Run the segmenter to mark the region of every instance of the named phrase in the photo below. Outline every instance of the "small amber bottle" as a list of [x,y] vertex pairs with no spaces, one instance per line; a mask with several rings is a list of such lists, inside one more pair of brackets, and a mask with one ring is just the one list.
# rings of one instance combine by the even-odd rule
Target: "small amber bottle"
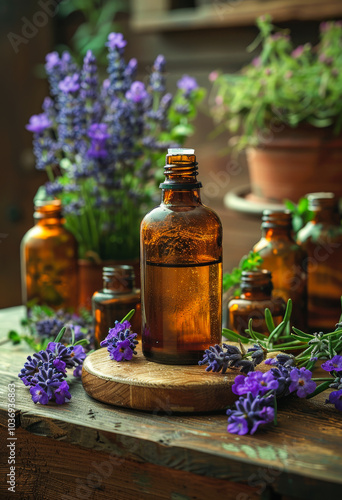
[[133,266],[123,265],[113,267],[103,267],[103,289],[94,293],[92,300],[92,311],[94,320],[95,332],[95,347],[99,349],[101,341],[108,335],[109,329],[114,327],[116,321],[121,321],[133,308],[136,312],[130,321],[134,333],[141,334],[141,318],[140,295],[140,290],[135,288],[135,278]]
[[218,216],[210,209],[202,205],[199,190],[201,183],[196,180],[198,169],[194,150],[181,150],[170,150],[166,157],[165,180],[161,185],[162,191],[162,204],[146,215],[141,224],[142,312],[142,341],[143,353],[149,360],[167,364],[196,364],[202,357],[203,351],[221,340],[222,268],[222,227]]
[[339,320],[341,312],[342,278],[342,230],[338,208],[338,201],[333,193],[321,193],[312,193],[307,196],[309,203],[309,209],[314,212],[314,219],[298,232],[298,241],[308,254],[308,324],[310,331],[332,331]]
[[273,295],[282,297],[287,302],[291,297],[293,305],[291,320],[291,325],[305,331],[307,327],[307,272],[306,268],[307,256],[306,252],[294,241],[292,233],[292,213],[285,211],[280,211],[264,210],[262,220],[262,239],[254,246],[253,250],[259,253],[263,260],[262,268],[271,271],[272,275],[273,291]]
[[37,304],[47,305],[54,309],[64,308],[76,310],[78,305],[78,284],[77,243],[74,237],[64,226],[61,204],[59,200],[36,202],[34,215],[35,225],[24,235],[21,245],[21,259],[22,293],[24,305],[33,300]]
[[266,325],[264,312],[266,308],[270,309],[275,326],[277,326],[282,321],[286,305],[284,300],[280,297],[272,297],[272,276],[270,271],[266,270],[258,270],[256,271],[242,271],[240,286],[241,292],[239,297],[231,300],[228,305],[229,315],[229,328],[244,336],[248,336],[245,331],[251,318],[253,321],[252,326],[254,331],[268,335],[269,333]]

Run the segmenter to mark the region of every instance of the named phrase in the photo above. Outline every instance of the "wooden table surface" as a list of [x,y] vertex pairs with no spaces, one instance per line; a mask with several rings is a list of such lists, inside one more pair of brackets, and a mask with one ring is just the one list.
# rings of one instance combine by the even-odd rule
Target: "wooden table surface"
[[[278,427],[261,428],[254,436],[240,436],[227,433],[227,418],[224,412],[205,414],[173,414],[163,409],[165,404],[162,400],[153,413],[112,407],[91,399],[83,389],[81,381],[75,379],[71,385],[72,399],[68,404],[43,406],[32,402],[28,390],[16,376],[31,352],[25,345],[13,346],[7,343],[0,346],[0,406],[1,466],[0,498],[46,500],[101,499],[167,499],[178,500],[201,499],[211,500],[216,498],[242,500],[257,499],[323,499],[333,494],[338,499],[342,486],[342,415],[331,405],[324,405],[325,395],[306,401],[291,397],[279,403]],[[9,472],[7,395],[9,383],[15,383],[16,410],[15,451],[15,494],[7,491],[6,476]],[[13,308],[0,311],[0,337],[5,338],[9,330],[18,326],[19,319],[25,314],[23,308]]]

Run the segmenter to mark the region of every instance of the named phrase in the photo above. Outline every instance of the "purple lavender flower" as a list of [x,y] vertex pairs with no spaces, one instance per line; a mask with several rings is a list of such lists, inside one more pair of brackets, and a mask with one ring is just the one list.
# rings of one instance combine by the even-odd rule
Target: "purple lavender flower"
[[282,354],[278,354],[275,358],[269,358],[265,360],[265,364],[267,365],[280,366],[278,365],[285,366],[286,368],[290,367],[295,366],[295,360],[294,356],[289,354],[281,353]]
[[56,403],[59,404],[64,404],[66,400],[70,400],[71,399],[71,395],[69,391],[69,386],[65,380],[64,380],[57,389],[56,389],[54,394]]
[[[78,359],[78,355],[80,355],[84,351],[83,347],[79,345],[75,346],[67,347],[59,342],[50,342],[47,346],[47,351],[51,351],[55,357],[54,366],[63,366],[58,364],[58,360],[59,361],[63,362],[67,368],[72,368],[79,363]],[[81,350],[80,352],[79,347]]]
[[274,396],[262,397],[258,395],[255,397],[249,392],[246,397],[240,397],[238,401],[235,402],[236,410],[231,409],[227,410],[228,420],[228,426],[227,428],[228,432],[236,434],[243,435],[250,433],[251,435],[255,433],[259,426],[272,422],[274,418]]
[[316,383],[311,380],[312,372],[303,367],[301,369],[295,368],[291,370],[290,375],[291,383],[289,387],[289,391],[292,392],[297,391],[297,397],[303,398],[315,391],[316,387]]
[[43,114],[35,115],[31,116],[30,119],[29,124],[26,125],[26,129],[30,131],[35,133],[40,134],[44,131],[52,126],[52,123],[44,112]]
[[108,58],[109,63],[108,66],[108,72],[110,84],[108,88],[108,95],[116,95],[119,93],[128,91],[127,82],[128,78],[125,78],[126,65],[123,59],[124,48],[127,42],[123,39],[123,35],[120,33],[111,33],[108,38],[108,42],[105,44],[109,47]]
[[59,89],[63,92],[67,94],[68,93],[73,93],[77,92],[80,88],[80,83],[79,81],[80,77],[78,73],[75,73],[71,76],[66,76],[59,84]]
[[116,49],[120,52],[122,53],[125,46],[126,46],[127,42],[123,37],[122,33],[110,33],[108,37],[108,42],[107,40],[106,45],[109,49],[113,50]]
[[232,388],[233,393],[239,395],[250,393],[255,397],[258,395],[264,395],[269,391],[278,389],[279,384],[274,375],[271,371],[264,373],[257,371],[255,372],[250,372],[246,377],[242,375],[238,375],[235,379]]
[[39,371],[40,367],[45,363],[50,363],[54,358],[52,353],[45,351],[41,351],[38,353],[34,353],[32,357],[28,356],[26,361],[18,376],[23,382],[27,386],[31,385],[32,378],[36,376]]
[[133,352],[130,346],[130,341],[131,340],[127,339],[125,340],[117,343],[115,347],[113,346],[109,347],[108,349],[110,356],[110,358],[114,360],[119,362],[123,360],[131,360],[133,356]]
[[110,342],[114,339],[123,331],[130,330],[131,326],[130,322],[126,320],[122,323],[115,321],[115,325],[113,328],[109,329],[109,332],[105,339],[100,343],[101,347],[105,347],[109,345]]
[[78,365],[82,365],[84,360],[86,356],[86,353],[83,346],[81,345],[74,345],[76,346],[71,346],[70,349],[72,349],[70,356],[73,362],[73,366]]
[[128,360],[132,358],[133,354],[137,354],[135,349],[138,342],[136,339],[137,335],[136,333],[132,333],[131,329],[131,325],[126,319],[122,324],[116,321],[114,328],[110,329],[107,337],[100,343],[101,347],[107,347],[108,353],[109,351],[110,358],[117,361]]
[[81,364],[77,366],[73,371],[73,376],[76,378],[81,378],[83,365]]
[[58,53],[55,51],[56,52],[48,53],[46,56],[46,63],[45,67],[47,71],[50,71],[60,64],[60,61]]
[[129,100],[134,102],[135,103],[139,103],[146,99],[148,96],[144,83],[143,83],[139,81],[134,81],[136,82],[133,82],[129,90],[126,92],[125,97]]
[[35,404],[39,402],[40,404],[44,404],[44,405],[48,403],[49,399],[47,394],[41,386],[37,384],[37,385],[34,386],[30,388],[30,393],[32,397],[32,399]]
[[40,320],[35,323],[36,330],[39,337],[43,338],[47,338],[51,337],[55,338],[63,327],[65,322],[57,317],[48,317],[48,318]]
[[321,368],[326,371],[331,372],[335,371],[336,372],[342,372],[342,356],[340,355],[335,355],[333,358],[322,363]]
[[106,158],[108,154],[106,147],[106,141],[110,136],[107,132],[107,128],[108,128],[107,124],[101,123],[93,123],[88,130],[88,135],[91,139],[91,143],[90,147],[87,152],[88,157],[93,158]]
[[248,347],[247,353],[252,353],[251,356],[251,358],[255,365],[257,365],[261,363],[264,359],[265,355],[264,351],[260,345],[256,344],[253,347],[249,348]]
[[126,86],[128,89],[131,85],[136,75],[137,69],[138,64],[137,59],[133,58],[131,59],[130,59],[124,71],[124,77],[126,82]]
[[86,115],[86,120],[88,125],[99,120],[102,114],[102,109],[100,101],[97,99],[98,95],[98,89],[99,85],[98,82],[96,58],[93,54],[91,50],[88,50],[84,58],[81,76],[80,91],[80,96],[84,104],[84,108]]
[[165,78],[164,74],[166,61],[165,62],[165,57],[162,55],[158,55],[154,62],[153,66],[153,70],[150,77],[150,84],[152,91],[159,92],[161,93],[165,91]]
[[34,386],[39,385],[40,388],[44,390],[50,400],[54,398],[54,394],[55,390],[59,388],[65,377],[65,373],[60,372],[53,366],[49,363],[44,363],[40,368],[38,373],[33,377],[31,381],[31,385]]
[[342,411],[342,389],[340,390],[331,392],[329,395],[329,399],[326,400],[326,403],[334,404],[336,409],[340,411]]
[[188,95],[194,90],[198,88],[198,85],[196,79],[187,75],[183,75],[181,79],[177,81],[177,87],[182,90],[183,90],[186,96]]
[[199,365],[208,364],[206,371],[218,372],[222,370],[222,374],[226,372],[228,368],[238,369],[239,367],[241,373],[247,373],[254,370],[254,363],[251,361],[243,358],[241,353],[238,347],[225,344],[220,345],[216,344],[215,346],[211,346],[204,351],[203,359],[198,362]]

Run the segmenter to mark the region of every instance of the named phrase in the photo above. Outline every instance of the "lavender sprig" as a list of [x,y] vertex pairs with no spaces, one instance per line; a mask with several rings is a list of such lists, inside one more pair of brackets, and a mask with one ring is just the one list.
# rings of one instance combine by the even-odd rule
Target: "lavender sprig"
[[54,342],[50,342],[45,350],[33,354],[33,357],[29,356],[18,376],[26,386],[30,387],[30,393],[34,403],[47,404],[51,401],[62,404],[71,399],[71,395],[69,391],[69,386],[65,379],[67,376],[66,368],[74,368],[73,376],[80,377],[82,365],[86,355],[84,348],[78,343],[68,346],[62,345],[61,341],[66,330],[64,326],[57,336]]

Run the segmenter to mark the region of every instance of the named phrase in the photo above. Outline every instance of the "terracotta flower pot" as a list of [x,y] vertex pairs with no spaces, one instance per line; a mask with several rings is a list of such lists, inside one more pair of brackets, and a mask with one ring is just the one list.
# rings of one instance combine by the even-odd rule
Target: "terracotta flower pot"
[[252,196],[254,201],[275,202],[281,202],[285,199],[296,201],[309,192],[328,191],[334,192],[337,196],[342,197],[342,135],[334,137],[331,128],[319,129],[309,126],[302,126],[295,129],[287,128],[280,132],[275,133],[271,140],[259,147],[248,148],[247,152]]
[[136,288],[140,288],[140,260],[138,259],[124,261],[108,260],[100,262],[96,262],[86,259],[79,259],[78,263],[79,267],[79,308],[84,308],[90,311],[92,310],[91,299],[94,292],[103,288],[102,268],[106,266],[121,265],[130,265],[134,267]]

